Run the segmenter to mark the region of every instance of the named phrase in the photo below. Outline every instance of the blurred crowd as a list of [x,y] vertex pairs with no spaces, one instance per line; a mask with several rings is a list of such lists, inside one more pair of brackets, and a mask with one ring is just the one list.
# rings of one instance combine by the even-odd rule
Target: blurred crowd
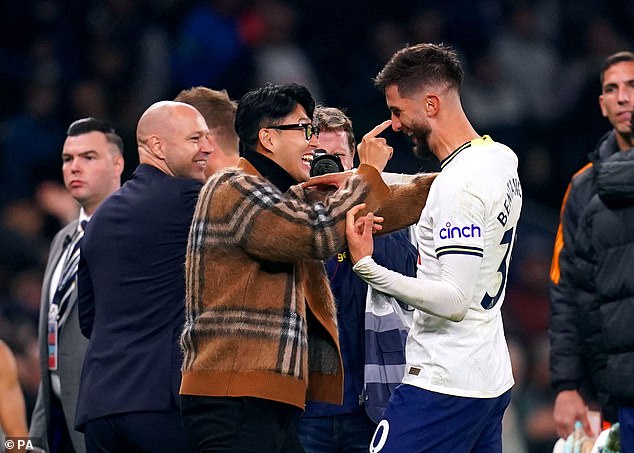
[[[2,2],[0,9],[0,301],[0,335],[15,353],[29,415],[33,406],[39,380],[36,333],[42,275],[52,234],[76,215],[78,208],[61,185],[60,154],[67,124],[80,117],[93,116],[111,121],[125,140],[125,180],[137,164],[134,129],[140,114],[154,101],[173,98],[181,89],[198,85],[227,90],[233,99],[266,83],[298,82],[308,87],[320,103],[345,108],[360,135],[389,116],[382,95],[370,81],[395,50],[410,42],[444,42],[457,48],[468,70],[463,93],[464,107],[479,133],[488,134],[513,148],[520,158],[520,175],[527,198],[503,311],[518,382],[506,422],[516,452],[550,452],[556,436],[552,419],[552,398],[548,374],[548,271],[557,222],[557,209],[571,175],[587,161],[586,156],[610,126],[598,110],[600,64],[608,54],[634,48],[630,29],[634,19],[634,3],[626,0],[534,0],[530,1],[458,0],[447,2],[409,0],[387,3],[382,1],[234,0],[183,1],[167,0],[30,0],[23,2]],[[396,152],[386,171],[410,173],[436,170],[434,163],[413,158],[407,138],[387,132]]]

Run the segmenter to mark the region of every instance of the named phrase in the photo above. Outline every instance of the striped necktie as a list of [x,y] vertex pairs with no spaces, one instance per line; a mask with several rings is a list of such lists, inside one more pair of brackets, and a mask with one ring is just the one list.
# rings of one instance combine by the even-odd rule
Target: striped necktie
[[51,303],[57,305],[58,321],[60,327],[66,319],[65,312],[71,295],[76,285],[76,281],[80,252],[80,245],[84,232],[87,221],[84,220],[72,236],[67,237],[68,244],[65,248],[68,252],[61,271],[59,282]]

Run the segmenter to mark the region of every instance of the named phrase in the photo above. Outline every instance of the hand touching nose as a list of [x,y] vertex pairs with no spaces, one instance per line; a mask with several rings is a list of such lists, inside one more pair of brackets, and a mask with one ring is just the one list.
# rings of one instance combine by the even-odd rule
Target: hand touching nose
[[373,166],[380,172],[382,172],[388,161],[392,156],[393,152],[393,148],[389,146],[384,138],[378,136],[391,125],[391,120],[387,120],[376,126],[364,136],[361,142],[358,146],[358,151],[360,163],[365,163]]

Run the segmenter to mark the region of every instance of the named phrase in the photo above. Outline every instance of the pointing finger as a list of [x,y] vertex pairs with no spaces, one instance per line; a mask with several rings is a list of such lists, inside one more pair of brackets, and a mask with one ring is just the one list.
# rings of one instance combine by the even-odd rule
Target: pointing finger
[[388,119],[388,120],[385,121],[376,126],[371,130],[367,133],[365,134],[363,138],[366,139],[373,138],[377,136],[385,130],[391,125],[392,121]]

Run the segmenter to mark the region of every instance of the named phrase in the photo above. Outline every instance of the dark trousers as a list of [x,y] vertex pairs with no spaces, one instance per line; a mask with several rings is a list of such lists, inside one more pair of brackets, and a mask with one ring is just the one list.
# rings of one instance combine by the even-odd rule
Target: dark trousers
[[340,414],[331,416],[311,417],[302,417],[299,422],[298,429],[299,438],[306,453],[332,453],[336,452],[357,453],[368,453],[370,441],[376,425],[368,417],[362,407],[357,413]]
[[170,411],[151,411],[116,414],[88,421],[85,425],[85,437],[87,453],[119,453],[140,452],[155,453],[185,453],[190,451],[182,422],[177,409]]
[[283,403],[251,397],[212,397],[181,395],[181,413],[190,444],[198,453],[211,452],[217,453],[228,452],[259,453],[263,452],[272,453],[304,453],[296,431],[297,422],[301,412],[299,408]]
[[48,437],[49,453],[73,453],[75,452],[66,422],[61,402],[51,390],[50,395],[50,400],[49,413],[50,419],[48,431]]

